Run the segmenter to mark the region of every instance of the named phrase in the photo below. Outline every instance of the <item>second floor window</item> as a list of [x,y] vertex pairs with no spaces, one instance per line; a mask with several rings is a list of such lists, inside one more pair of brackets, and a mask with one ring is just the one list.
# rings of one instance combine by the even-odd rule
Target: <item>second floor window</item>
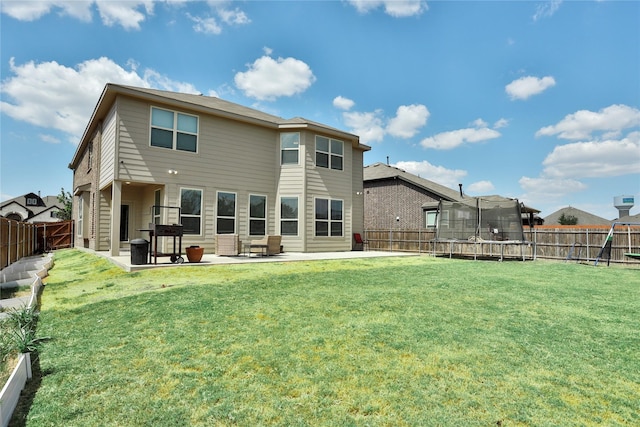
[[151,137],[150,146],[193,152],[197,152],[198,126],[198,117],[190,115],[152,107],[151,112]]
[[316,136],[316,166],[326,168],[337,170],[343,170],[343,141],[336,140],[321,136]]
[[292,132],[288,133],[282,133],[280,136],[281,160],[281,165],[290,164],[299,164],[299,158],[300,133],[296,132]]

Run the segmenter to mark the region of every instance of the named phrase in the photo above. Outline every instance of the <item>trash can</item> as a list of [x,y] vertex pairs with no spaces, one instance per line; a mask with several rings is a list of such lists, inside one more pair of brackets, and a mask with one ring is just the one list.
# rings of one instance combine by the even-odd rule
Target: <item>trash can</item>
[[130,242],[131,248],[131,265],[142,265],[147,263],[148,249],[148,241],[144,239],[135,239]]

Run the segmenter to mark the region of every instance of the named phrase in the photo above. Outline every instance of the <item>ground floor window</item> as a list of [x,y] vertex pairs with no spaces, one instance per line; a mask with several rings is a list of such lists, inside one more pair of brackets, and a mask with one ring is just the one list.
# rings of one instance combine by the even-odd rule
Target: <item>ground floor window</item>
[[437,210],[431,210],[429,211],[424,211],[425,219],[425,228],[436,228],[437,226]]
[[83,207],[84,207],[83,199],[82,195],[78,195],[78,207],[77,228],[77,234],[80,238],[82,235],[84,223],[84,211]]
[[343,200],[317,198],[315,200],[315,236],[327,236],[338,237],[343,236]]
[[217,214],[216,227],[218,234],[235,234],[236,209],[236,194],[229,192],[217,192]]
[[282,197],[281,200],[280,218],[281,231],[281,235],[292,236],[298,236],[298,197]]
[[266,235],[266,196],[250,194],[249,199],[249,235],[254,236],[262,236]]
[[181,223],[183,226],[183,234],[201,235],[202,201],[202,190],[197,189],[181,188],[181,196],[180,200],[181,212]]

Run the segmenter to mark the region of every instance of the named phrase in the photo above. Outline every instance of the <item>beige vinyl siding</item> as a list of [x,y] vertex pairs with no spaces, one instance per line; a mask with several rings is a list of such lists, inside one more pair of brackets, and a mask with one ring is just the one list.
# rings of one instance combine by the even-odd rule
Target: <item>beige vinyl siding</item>
[[[236,192],[236,231],[245,241],[248,235],[248,194],[262,194],[267,196],[268,207],[267,222],[269,234],[275,234],[276,214],[276,187],[279,153],[279,132],[275,130],[200,114],[186,110],[180,110],[157,104],[153,106],[198,116],[198,148],[196,153],[149,146],[150,114],[151,104],[121,97],[118,101],[120,121],[119,179],[136,183],[152,183],[165,186],[164,203],[170,206],[180,206],[180,188],[202,189],[203,193],[202,222],[202,236],[184,236],[183,245],[196,244],[214,249],[215,235],[217,191]],[[179,219],[176,210],[163,219],[168,223],[177,223]],[[143,210],[153,205],[153,187],[149,190],[150,198]],[[169,169],[176,170],[178,174],[168,174]]]
[[[281,234],[280,227],[280,201],[281,197],[298,197],[298,236],[282,236],[282,243],[284,251],[293,252],[302,252],[306,251],[305,234],[306,230],[305,223],[305,210],[306,212],[305,191],[305,158],[307,151],[306,134],[300,131],[299,158],[299,165],[280,165],[280,151],[279,134],[277,138],[278,152],[276,162],[277,168],[279,172],[278,185],[278,193],[275,201],[276,207],[275,230],[275,234]],[[295,132],[295,130],[287,130],[287,132]]]
[[102,251],[108,251],[110,248],[109,242],[110,234],[111,202],[111,186],[106,189],[98,192],[98,199],[99,207],[98,205],[99,216],[97,224],[98,224],[98,230],[96,234],[97,241],[96,246],[97,250]]
[[100,167],[99,188],[106,188],[114,178],[116,135],[116,105],[115,103],[104,120],[102,138],[100,148]]
[[[343,140],[343,170],[336,170],[315,166],[315,133],[310,132],[307,136],[307,154],[305,158],[307,173],[307,186],[306,213],[305,219],[307,238],[307,252],[338,251],[351,250],[350,238],[351,232],[352,203],[353,201],[351,180],[352,176],[352,148],[351,141]],[[315,198],[336,199],[343,201],[343,237],[324,236],[320,237],[315,236]]]

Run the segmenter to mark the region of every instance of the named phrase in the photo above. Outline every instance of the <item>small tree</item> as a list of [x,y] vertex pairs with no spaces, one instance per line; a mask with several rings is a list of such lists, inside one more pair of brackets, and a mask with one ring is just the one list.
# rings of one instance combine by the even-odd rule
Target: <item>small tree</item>
[[64,220],[70,220],[72,217],[72,202],[73,198],[70,192],[65,192],[64,188],[61,188],[61,191],[57,198],[58,198],[59,204],[60,202],[64,207],[57,212],[57,218]]
[[562,225],[577,225],[578,223],[578,218],[572,215],[566,215],[563,213],[558,220],[558,223]]

